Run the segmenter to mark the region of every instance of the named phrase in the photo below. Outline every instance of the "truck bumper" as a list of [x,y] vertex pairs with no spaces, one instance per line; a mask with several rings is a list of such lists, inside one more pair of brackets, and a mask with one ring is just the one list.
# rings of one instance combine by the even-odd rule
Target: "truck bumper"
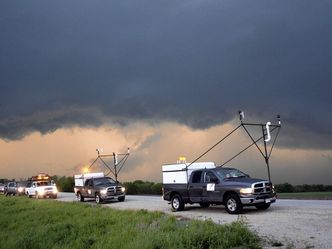
[[115,199],[120,197],[124,197],[125,196],[124,192],[123,194],[117,195],[109,195],[105,194],[105,195],[102,194],[100,195],[103,200],[108,200]]
[[274,195],[265,195],[263,196],[240,196],[240,199],[242,204],[247,206],[252,205],[267,203],[272,203],[276,202],[276,196]]

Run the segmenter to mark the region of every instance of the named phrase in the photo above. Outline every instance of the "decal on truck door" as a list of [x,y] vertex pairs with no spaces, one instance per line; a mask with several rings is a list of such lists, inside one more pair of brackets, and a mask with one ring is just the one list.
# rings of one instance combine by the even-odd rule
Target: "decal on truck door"
[[207,191],[215,191],[215,183],[208,183],[207,186]]

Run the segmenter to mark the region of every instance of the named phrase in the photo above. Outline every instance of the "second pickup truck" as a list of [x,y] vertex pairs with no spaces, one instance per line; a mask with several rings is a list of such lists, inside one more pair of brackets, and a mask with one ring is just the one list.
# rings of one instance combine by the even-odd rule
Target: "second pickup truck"
[[83,202],[85,198],[91,198],[95,199],[96,203],[101,203],[107,200],[116,199],[121,202],[125,200],[125,188],[117,183],[113,179],[109,177],[105,177],[103,173],[86,173],[88,174],[75,175],[75,186],[74,191],[78,200]]

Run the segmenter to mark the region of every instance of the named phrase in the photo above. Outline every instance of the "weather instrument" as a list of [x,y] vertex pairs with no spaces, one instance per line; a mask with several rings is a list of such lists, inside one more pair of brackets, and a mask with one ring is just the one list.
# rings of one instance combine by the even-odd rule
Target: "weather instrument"
[[[130,148],[128,148],[126,153],[117,154],[113,152],[112,154],[101,154],[103,153],[103,149],[102,148],[98,148],[96,149],[97,153],[97,157],[93,162],[88,168],[89,170],[99,159],[105,167],[110,171],[104,175],[106,175],[113,174],[114,177],[116,182],[119,174],[128,158],[130,154]],[[107,158],[111,158],[109,157],[113,157],[113,164],[111,164],[107,163],[104,159]]]
[[[272,124],[270,121],[266,123],[252,123],[244,122],[244,116],[245,116],[243,111],[238,111],[239,116],[240,124],[215,144],[198,157],[188,165],[185,167],[188,168],[192,164],[196,162],[204,156],[218,145],[224,141],[240,128],[242,127],[251,140],[253,142],[232,157],[220,165],[219,167],[222,167],[240,155],[244,152],[251,147],[255,145],[259,152],[264,158],[267,169],[268,176],[270,183],[271,181],[270,169],[269,160],[281,128],[281,122],[280,115],[277,115],[277,124]],[[262,132],[260,137],[255,139],[248,129],[249,126],[259,128]],[[272,144],[269,150],[267,143],[271,141],[272,135],[275,131],[276,133],[273,139]],[[262,150],[258,143],[258,142],[263,140],[264,149]]]

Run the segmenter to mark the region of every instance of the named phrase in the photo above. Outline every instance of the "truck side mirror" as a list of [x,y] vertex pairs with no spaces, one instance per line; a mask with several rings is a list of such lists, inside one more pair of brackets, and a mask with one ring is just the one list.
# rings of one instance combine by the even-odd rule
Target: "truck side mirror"
[[214,177],[211,177],[210,179],[210,183],[211,182],[218,184],[219,182],[218,178]]

